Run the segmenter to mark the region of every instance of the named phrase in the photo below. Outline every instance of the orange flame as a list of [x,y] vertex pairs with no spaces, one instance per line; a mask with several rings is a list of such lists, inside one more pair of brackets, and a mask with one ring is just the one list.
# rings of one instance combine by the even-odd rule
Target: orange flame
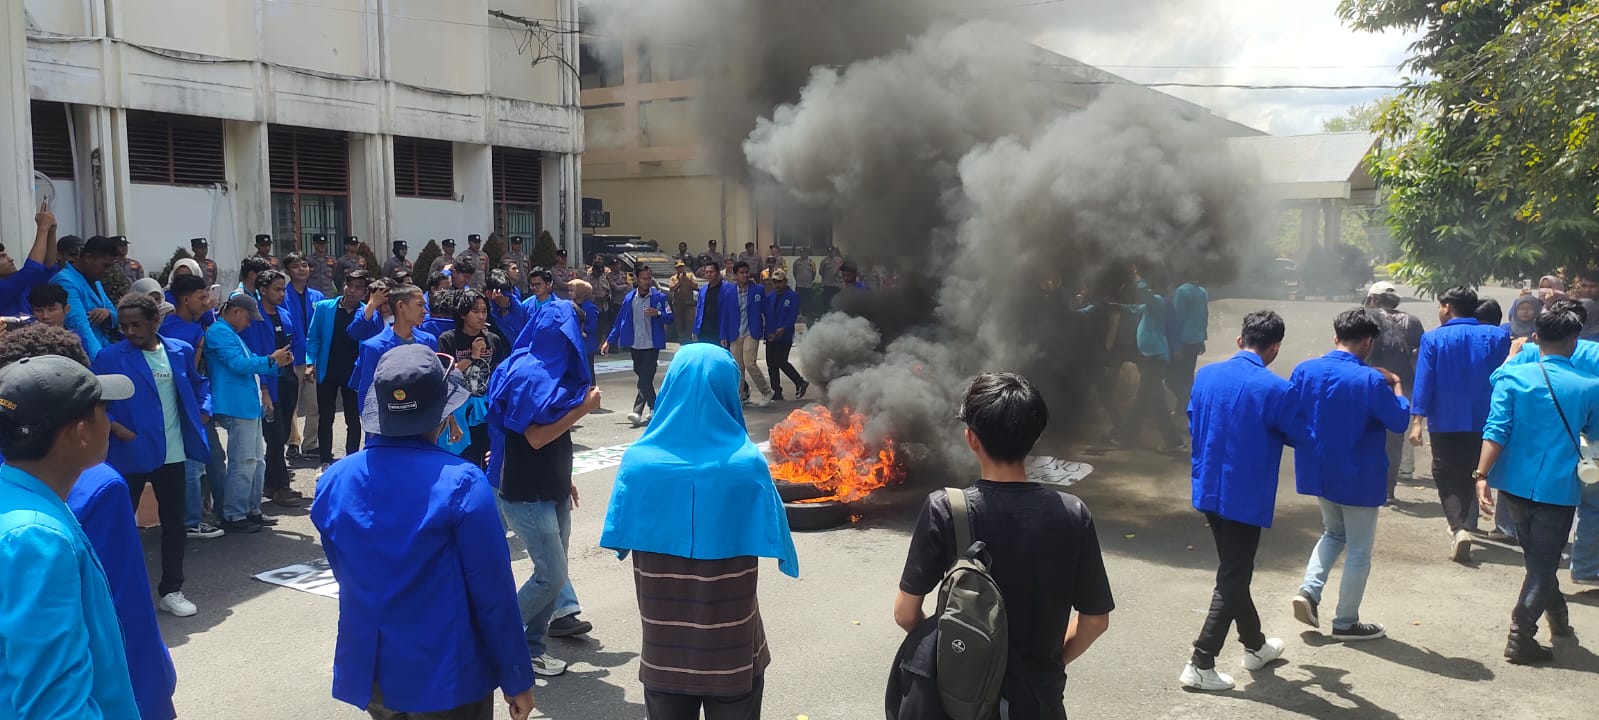
[[903,479],[893,442],[889,440],[876,450],[869,448],[865,439],[864,416],[846,408],[831,412],[823,406],[797,410],[771,430],[769,447],[773,459],[771,473],[775,479],[792,483],[813,485],[832,494],[809,502],[855,502],[873,492]]

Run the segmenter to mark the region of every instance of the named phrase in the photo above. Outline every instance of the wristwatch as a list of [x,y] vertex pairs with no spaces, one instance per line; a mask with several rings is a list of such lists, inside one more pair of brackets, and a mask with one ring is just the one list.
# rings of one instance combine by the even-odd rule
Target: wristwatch
[[1470,477],[1474,480],[1482,480],[1486,478],[1486,474],[1479,470],[1473,470]]

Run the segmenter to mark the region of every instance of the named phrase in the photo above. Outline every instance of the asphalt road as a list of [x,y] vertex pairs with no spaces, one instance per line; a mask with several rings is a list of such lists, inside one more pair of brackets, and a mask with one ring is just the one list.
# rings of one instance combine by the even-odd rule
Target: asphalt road
[[[1291,453],[1285,457],[1275,526],[1265,533],[1253,586],[1268,632],[1287,641],[1286,660],[1253,675],[1237,667],[1239,646],[1228,645],[1220,664],[1240,681],[1239,690],[1217,695],[1188,694],[1175,685],[1209,602],[1215,564],[1213,544],[1202,517],[1190,510],[1187,459],[1140,451],[1102,452],[1068,442],[1039,453],[1088,460],[1097,470],[1074,489],[1094,511],[1118,606],[1108,634],[1071,668],[1066,705],[1073,718],[1521,718],[1589,718],[1599,700],[1599,591],[1569,595],[1579,640],[1558,645],[1553,667],[1511,667],[1500,655],[1522,573],[1516,549],[1479,543],[1472,566],[1447,561],[1447,533],[1429,477],[1427,452],[1419,452],[1416,484],[1401,486],[1399,508],[1382,511],[1374,566],[1361,615],[1387,625],[1390,638],[1369,643],[1336,644],[1294,622],[1288,604],[1321,528],[1315,503],[1293,493]],[[256,581],[251,575],[320,556],[316,535],[303,510],[279,512],[280,525],[258,535],[192,542],[186,563],[187,593],[201,611],[192,618],[160,617],[180,677],[176,700],[180,716],[305,720],[365,717],[329,698],[338,602]],[[890,619],[890,607],[921,487],[886,491],[856,526],[796,536],[803,577],[791,580],[763,561],[762,608],[774,658],[766,679],[765,718],[860,719],[882,717],[883,684],[901,635]],[[540,681],[536,692],[542,717],[602,720],[643,718],[642,691],[636,679],[640,629],[628,565],[596,546],[614,468],[586,473],[575,479],[586,502],[573,514],[572,571],[586,617],[597,626],[589,637],[552,641],[552,653],[573,663],[567,676]],[[1330,349],[1331,319],[1344,303],[1272,302],[1290,323],[1283,353],[1273,369],[1285,376],[1295,363]],[[579,450],[620,446],[638,437],[625,421],[633,377],[625,372],[601,376],[608,413],[588,417],[576,434]],[[1224,359],[1242,314],[1269,303],[1228,299],[1213,304],[1210,361]],[[798,403],[747,412],[755,440]],[[153,573],[158,569],[158,537],[150,530],[143,537]],[[511,542],[519,580],[532,570],[518,543]],[[1433,305],[1417,301],[1410,309],[1434,327]],[[297,486],[309,490],[314,470],[298,473]]]

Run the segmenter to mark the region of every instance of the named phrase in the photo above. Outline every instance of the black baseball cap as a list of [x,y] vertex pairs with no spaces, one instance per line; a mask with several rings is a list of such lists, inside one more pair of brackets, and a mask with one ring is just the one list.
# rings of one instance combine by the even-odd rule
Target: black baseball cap
[[0,417],[7,432],[20,438],[53,431],[64,423],[82,416],[96,403],[131,399],[134,394],[134,384],[125,375],[96,375],[80,363],[58,355],[44,355],[22,359],[0,369]]
[[343,245],[348,246],[358,244],[360,241],[358,237],[353,235],[343,237]]
[[318,233],[312,236],[312,242],[317,245],[326,245],[328,242],[327,235]]
[[255,246],[270,245],[272,242],[272,237],[268,234],[256,234],[254,242]]
[[440,425],[469,399],[470,394],[459,371],[445,369],[445,360],[425,345],[411,344],[393,348],[382,355],[374,371],[373,382],[366,396],[362,414],[362,426],[366,432],[389,437],[408,437],[426,434]]
[[233,308],[242,308],[248,310],[251,321],[259,321],[263,320],[259,305],[255,298],[248,293],[241,292],[233,295],[226,300],[219,311],[219,314]]
[[563,258],[567,257],[567,252],[564,248],[556,250],[556,256]]
[[208,239],[203,237],[197,237],[190,240],[190,244],[192,248],[204,247],[208,247],[209,243]]
[[128,238],[124,235],[118,235],[110,237],[120,246],[127,246],[130,244]]
[[397,240],[392,243],[392,247],[400,249],[408,249],[408,242],[404,240]]
[[442,246],[452,247],[456,246],[456,241],[452,238],[447,238],[442,242]]
[[467,239],[469,243],[481,243],[482,239],[481,235],[477,234],[470,234]]
[[520,236],[513,236],[509,239],[510,245],[521,245],[523,242],[523,238]]

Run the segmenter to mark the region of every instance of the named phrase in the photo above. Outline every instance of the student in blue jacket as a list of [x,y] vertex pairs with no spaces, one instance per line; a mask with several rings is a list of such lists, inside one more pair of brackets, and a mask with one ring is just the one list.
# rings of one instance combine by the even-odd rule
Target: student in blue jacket
[[746,382],[758,395],[748,395],[745,400],[753,399],[757,407],[766,407],[771,403],[773,396],[772,391],[758,365],[758,354],[761,340],[765,337],[764,328],[764,289],[761,283],[754,282],[749,264],[741,262],[734,265],[735,288],[731,295],[732,309],[731,327],[723,326],[722,331],[723,336],[732,338],[729,347]]
[[1185,688],[1210,691],[1232,689],[1232,677],[1215,669],[1216,659],[1233,624],[1245,650],[1243,666],[1253,672],[1281,657],[1285,647],[1280,639],[1265,636],[1250,588],[1261,531],[1272,524],[1283,446],[1308,446],[1312,437],[1288,382],[1267,369],[1280,353],[1286,325],[1277,313],[1267,310],[1247,314],[1237,344],[1240,349],[1231,359],[1198,370],[1188,410],[1192,440],[1192,499],[1194,508],[1204,514],[1216,542],[1219,564],[1211,606],[1191,656],[1178,681]]
[[[292,475],[287,466],[286,450],[291,434],[290,427],[297,409],[301,373],[291,365],[260,376],[270,401],[265,408],[263,433],[266,443],[265,463],[262,469],[265,496],[278,506],[292,508],[300,507],[303,495],[291,487]],[[279,348],[288,347],[296,363],[302,362],[306,354],[306,333],[296,324],[294,315],[284,304],[287,297],[287,276],[280,270],[268,270],[258,274],[255,281],[262,319],[252,324],[247,341],[257,355],[267,355]]]
[[[368,392],[371,387],[376,366],[383,355],[392,348],[414,343],[425,345],[437,353],[438,349],[437,338],[419,328],[426,315],[421,289],[413,285],[401,285],[384,294],[394,319],[392,326],[385,329],[376,336],[362,343],[351,382],[356,394],[358,408],[364,410]],[[379,302],[375,298],[368,302]]]
[[[300,354],[296,355],[294,373],[297,383],[298,396],[295,403],[295,410],[289,419],[288,455],[290,459],[314,453],[317,447],[316,429],[318,421],[318,406],[314,371],[309,365],[308,331],[314,307],[324,299],[324,294],[311,284],[312,267],[309,259],[298,251],[283,257],[284,271],[288,276],[283,305],[290,315],[300,342]],[[297,417],[304,418],[303,426],[295,421]]]
[[607,354],[614,349],[628,349],[637,381],[637,387],[633,409],[627,418],[636,427],[648,423],[654,413],[656,398],[655,381],[660,353],[665,347],[665,329],[674,322],[670,300],[665,292],[656,287],[652,270],[647,266],[640,265],[635,274],[635,288],[627,293],[617,306],[618,314],[607,338],[599,347],[600,354]]
[[309,328],[307,347],[307,361],[316,382],[318,407],[326,411],[319,413],[316,429],[318,454],[323,470],[333,462],[332,438],[334,409],[340,401],[344,406],[345,442],[345,456],[353,455],[360,448],[361,436],[358,413],[352,411],[360,405],[350,384],[359,350],[359,343],[344,331],[360,312],[367,297],[370,274],[364,270],[356,269],[345,274],[342,292],[338,297],[323,300],[315,305]]
[[732,343],[738,336],[738,319],[737,290],[732,283],[724,282],[719,265],[716,261],[708,259],[702,265],[701,275],[707,282],[698,288],[694,329],[696,342],[715,343],[729,349]]
[[48,283],[55,265],[56,245],[56,220],[46,204],[41,205],[35,217],[36,232],[32,246],[19,268],[14,258],[7,253],[4,246],[0,244],[0,314],[27,315],[30,311],[29,292],[32,288]]
[[1360,622],[1359,612],[1372,558],[1379,509],[1386,503],[1387,434],[1403,432],[1409,421],[1409,405],[1397,374],[1365,364],[1381,331],[1378,318],[1362,307],[1342,312],[1334,321],[1336,349],[1324,356],[1297,365],[1290,379],[1294,394],[1309,423],[1313,442],[1295,449],[1295,470],[1298,493],[1318,498],[1324,529],[1308,563],[1303,583],[1292,602],[1296,620],[1320,628],[1319,603],[1334,562],[1347,548],[1336,613],[1331,625],[1333,639],[1347,641],[1371,640],[1386,636],[1382,624]]
[[796,328],[803,302],[798,293],[790,289],[786,271],[779,269],[771,273],[774,289],[766,298],[766,317],[764,325],[766,336],[767,367],[774,400],[784,400],[780,374],[786,374],[796,387],[795,399],[803,399],[808,389],[809,385],[789,360],[795,337]]
[[111,330],[117,326],[116,310],[113,302],[108,296],[101,281],[119,254],[117,242],[101,235],[88,238],[79,254],[49,280],[53,283],[61,286],[67,291],[69,299],[66,326],[81,338],[86,352],[92,360],[110,340]]
[[146,484],[153,486],[160,511],[162,576],[157,588],[160,609],[182,618],[195,614],[197,608],[183,595],[183,558],[186,539],[186,459],[204,463],[210,459],[205,427],[211,416],[210,380],[197,373],[193,347],[180,340],[162,338],[157,332],[160,312],[154,299],[139,293],[129,293],[119,301],[118,315],[124,340],[104,348],[92,363],[96,373],[123,375],[134,381],[135,397],[109,404],[108,413],[112,421],[108,463],[127,479],[135,509]]
[[247,293],[236,293],[224,301],[217,321],[207,330],[204,354],[211,381],[212,409],[216,423],[228,436],[226,450],[227,468],[222,511],[223,529],[230,533],[258,533],[266,521],[260,510],[264,477],[260,469],[265,457],[262,423],[267,395],[258,377],[293,363],[291,348],[281,347],[264,356],[252,352],[240,334],[262,317],[256,299]]

